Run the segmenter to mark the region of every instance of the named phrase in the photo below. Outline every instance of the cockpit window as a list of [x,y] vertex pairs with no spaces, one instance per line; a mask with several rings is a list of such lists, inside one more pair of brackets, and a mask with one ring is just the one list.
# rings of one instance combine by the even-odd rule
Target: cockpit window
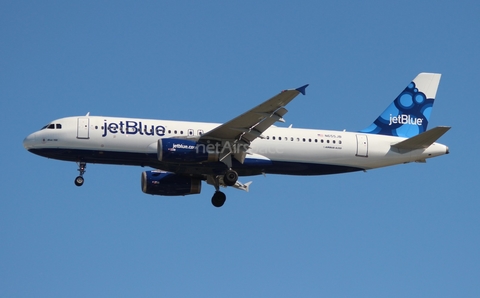
[[52,124],[48,124],[41,128],[41,130],[46,129],[61,129],[62,127],[62,125],[60,124],[56,124],[50,123]]

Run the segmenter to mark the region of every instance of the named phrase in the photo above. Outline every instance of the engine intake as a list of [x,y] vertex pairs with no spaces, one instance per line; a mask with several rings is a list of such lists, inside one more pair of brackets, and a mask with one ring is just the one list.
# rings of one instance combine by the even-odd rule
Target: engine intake
[[196,141],[182,139],[168,138],[163,138],[158,140],[157,153],[157,157],[159,161],[166,162],[191,163],[202,162],[206,161],[210,162],[214,162],[219,160],[219,154],[215,152],[214,148],[210,149],[208,144],[197,143]]
[[147,194],[169,196],[182,196],[192,194],[199,194],[201,190],[201,180],[196,178],[181,176],[173,173],[169,173],[154,171],[147,171],[142,173],[141,179],[141,183],[142,191]]

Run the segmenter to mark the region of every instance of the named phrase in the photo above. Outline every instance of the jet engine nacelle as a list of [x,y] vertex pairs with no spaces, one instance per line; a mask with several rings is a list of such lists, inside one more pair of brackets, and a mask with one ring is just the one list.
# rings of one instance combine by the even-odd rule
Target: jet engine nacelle
[[213,148],[209,148],[209,145],[207,144],[198,143],[195,141],[183,139],[167,138],[158,139],[157,154],[158,160],[164,162],[174,162],[183,163],[202,162],[206,161],[210,162],[214,162],[219,160],[218,155]]
[[147,171],[142,173],[141,182],[142,191],[147,194],[169,196],[177,196],[193,194],[199,194],[201,190],[201,180],[196,178],[181,176],[173,173],[169,173],[154,171]]

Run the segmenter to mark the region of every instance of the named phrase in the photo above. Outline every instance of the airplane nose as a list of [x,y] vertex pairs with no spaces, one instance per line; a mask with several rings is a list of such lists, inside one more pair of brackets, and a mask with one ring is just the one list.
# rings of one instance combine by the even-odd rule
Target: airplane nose
[[24,139],[23,144],[24,148],[28,150],[34,147],[36,139],[36,134],[34,133],[32,133]]

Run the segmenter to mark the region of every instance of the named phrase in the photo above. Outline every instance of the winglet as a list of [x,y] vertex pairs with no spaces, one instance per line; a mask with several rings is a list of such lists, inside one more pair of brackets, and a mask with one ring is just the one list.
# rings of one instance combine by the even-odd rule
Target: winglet
[[303,94],[304,95],[306,94],[305,89],[310,85],[308,84],[305,85],[296,89],[294,90],[296,90]]

